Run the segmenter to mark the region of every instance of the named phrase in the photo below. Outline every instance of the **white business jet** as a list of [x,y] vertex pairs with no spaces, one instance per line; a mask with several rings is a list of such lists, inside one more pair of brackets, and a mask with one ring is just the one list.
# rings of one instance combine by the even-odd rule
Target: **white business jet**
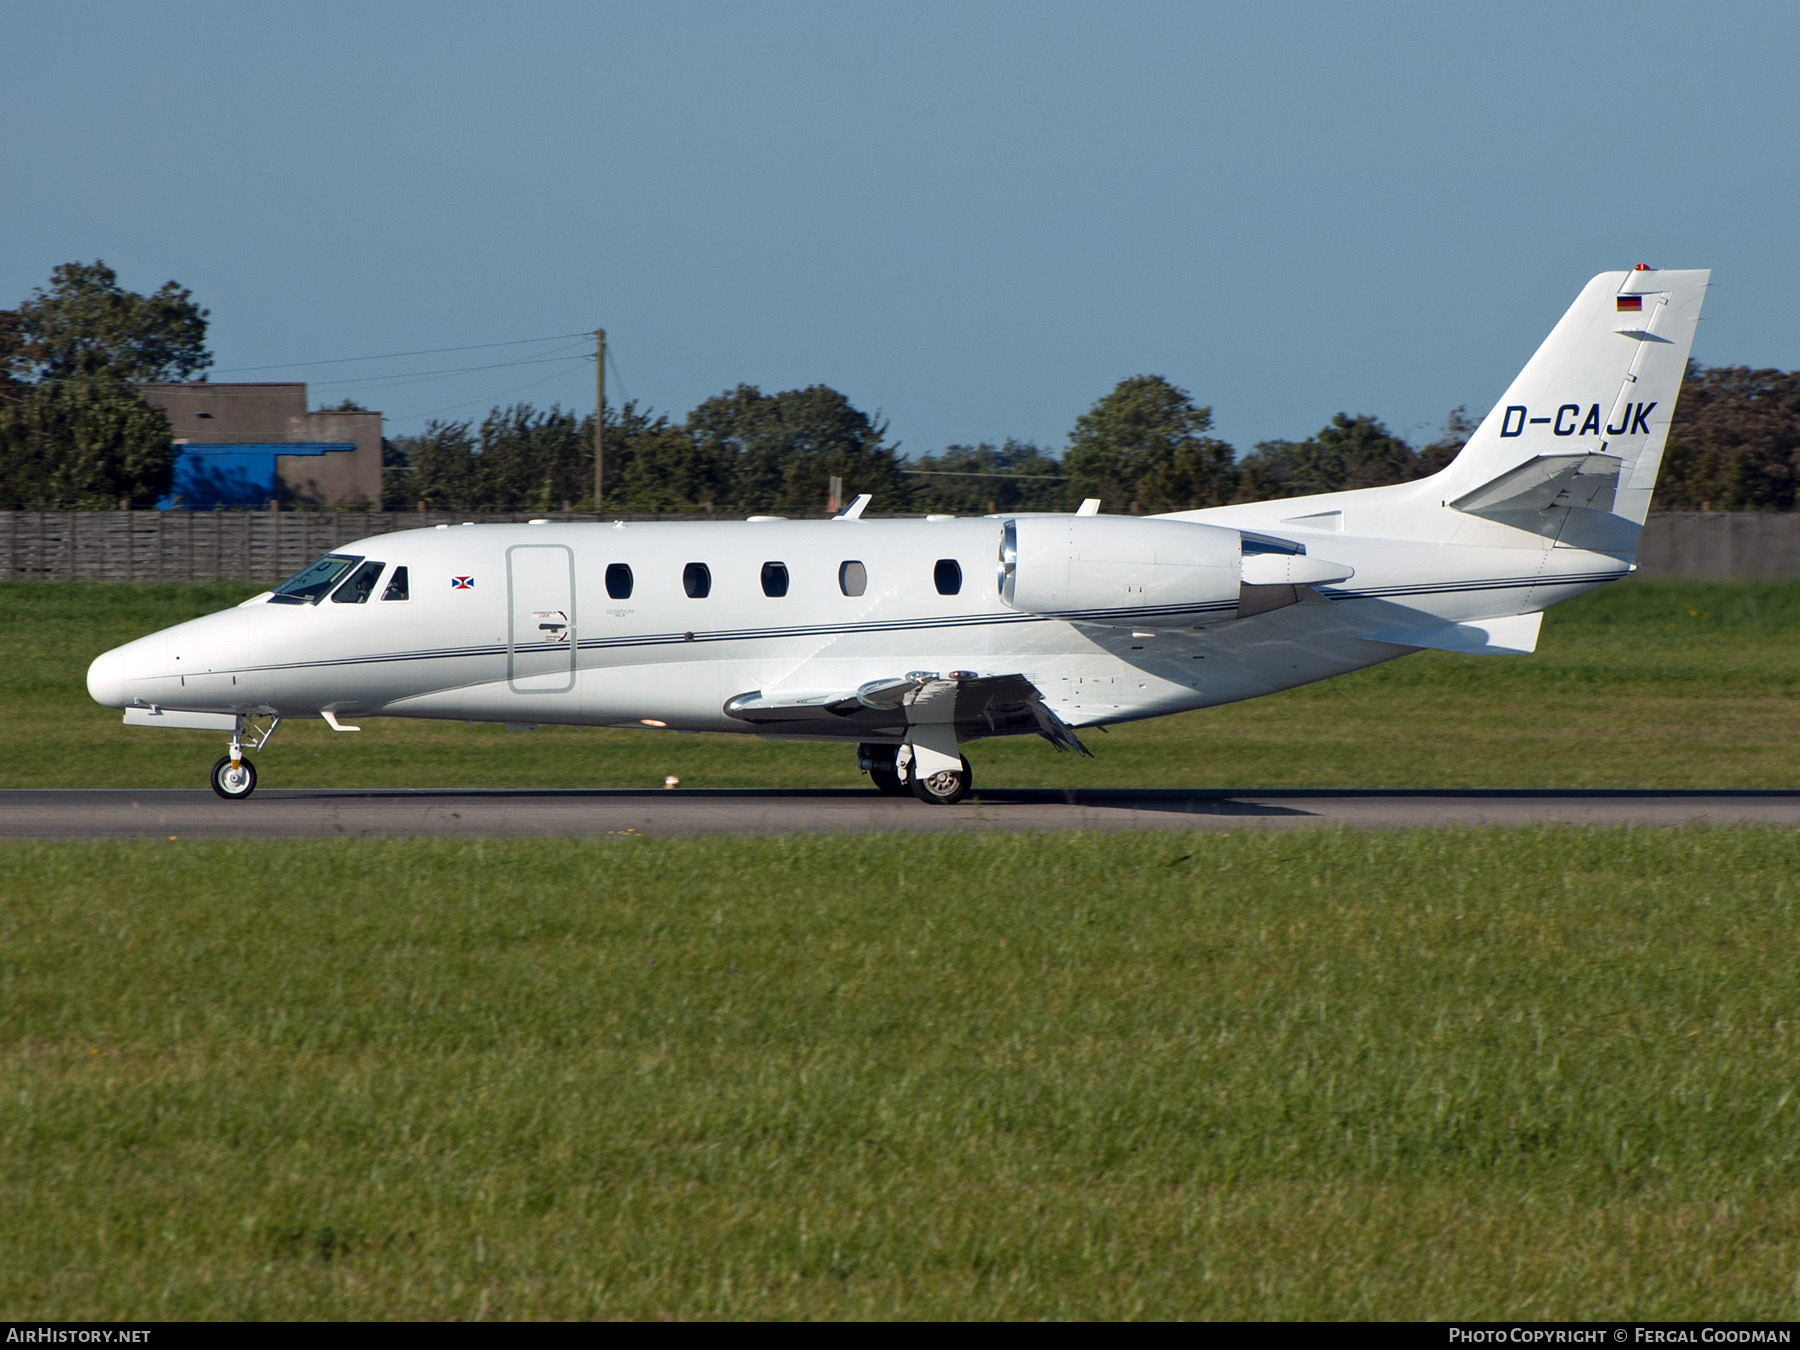
[[1543,609],[1630,572],[1710,273],[1639,268],[1594,277],[1454,461],[1437,475],[1410,483],[1142,518],[1097,515],[1097,501],[1069,514],[866,520],[866,495],[831,521],[471,525],[373,535],[320,559],[270,593],[113,649],[92,662],[87,687],[131,726],[215,729],[231,736],[211,783],[224,798],[248,798],[257,783],[252,760],[283,719],[313,715],[346,732],[345,718],[376,716],[664,728],[851,743],[878,789],[951,804],[972,788],[961,743],[987,736],[1032,735],[1085,754],[1078,729],[1254,698],[1430,648],[1478,655],[1534,651]]

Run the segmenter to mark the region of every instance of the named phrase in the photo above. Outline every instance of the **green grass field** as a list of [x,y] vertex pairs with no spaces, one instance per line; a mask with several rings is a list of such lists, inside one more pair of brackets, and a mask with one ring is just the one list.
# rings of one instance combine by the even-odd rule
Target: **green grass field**
[[1795,836],[1761,829],[1283,834],[0,846],[0,1318],[682,1317],[1763,1318],[1800,1316],[1800,890]]
[[[1630,580],[1551,611],[1536,656],[1487,658],[1423,654],[1315,686],[1242,704],[1088,734],[1096,759],[1056,754],[1035,738],[977,742],[969,750],[979,786],[1155,786],[1796,787],[1800,779],[1800,584],[1714,585]],[[659,787],[673,773],[688,787],[856,785],[864,782],[848,749],[645,731],[546,729],[538,732],[370,719],[358,736],[337,736],[316,720],[288,725],[258,762],[264,786],[419,786]],[[85,697],[85,668],[96,653],[135,636],[243,599],[247,587],[0,583],[0,619],[8,656],[0,680],[0,786],[200,787],[222,744],[215,734],[129,729]]]

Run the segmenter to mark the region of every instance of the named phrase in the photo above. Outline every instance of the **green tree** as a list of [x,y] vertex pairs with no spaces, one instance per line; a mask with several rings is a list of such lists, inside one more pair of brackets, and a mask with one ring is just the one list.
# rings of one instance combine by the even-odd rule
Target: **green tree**
[[25,386],[0,401],[0,506],[9,509],[109,509],[123,502],[139,508],[152,506],[170,490],[177,453],[165,414],[140,398],[127,383],[101,369]]
[[482,497],[479,471],[475,463],[476,445],[470,421],[450,422],[432,419],[419,435],[393,438],[394,446],[411,470],[406,489],[410,500],[424,503],[428,509],[479,509]]
[[1663,465],[1655,492],[1655,506],[1664,510],[1794,510],[1800,493],[1800,372],[1742,367],[1703,367],[1691,362],[1673,414]]
[[1437,473],[1452,462],[1479,426],[1480,419],[1472,417],[1464,406],[1458,406],[1447,415],[1442,430],[1437,438],[1417,451],[1419,477]]
[[975,446],[953,444],[938,455],[921,456],[912,469],[903,471],[912,483],[912,508],[924,512],[973,515],[1015,511],[1060,511],[1066,509],[1067,481],[1059,461],[1031,443],[1008,439],[1000,448],[986,442]]
[[1393,436],[1377,418],[1337,413],[1326,427],[1303,442],[1269,441],[1259,443],[1241,463],[1238,501],[1255,501],[1349,490],[1407,481],[1420,476],[1419,457],[1403,439]]
[[716,468],[682,427],[671,425],[667,417],[628,401],[617,408],[607,407],[604,444],[606,505],[614,509],[649,512],[683,511],[716,498],[719,480]]
[[492,410],[480,427],[478,467],[482,505],[491,510],[550,510],[592,497],[592,418],[584,419],[555,405],[543,412],[526,403]]
[[1071,505],[1084,498],[1099,497],[1104,511],[1166,512],[1222,504],[1232,499],[1238,477],[1230,444],[1204,435],[1212,427],[1211,407],[1196,406],[1190,394],[1159,375],[1138,375],[1121,381],[1077,420],[1062,462],[1069,479],[1067,498]]
[[911,495],[901,473],[896,448],[886,442],[886,425],[855,408],[842,393],[823,385],[765,395],[756,386],[742,385],[699,404],[688,416],[685,428],[696,449],[695,474],[708,478],[716,496],[698,499],[741,511],[818,510],[827,503],[829,478],[841,476],[847,494],[871,493],[884,502],[903,506]]
[[130,382],[186,379],[206,369],[211,359],[204,346],[207,313],[195,305],[189,292],[172,281],[148,297],[121,288],[111,268],[99,261],[56,266],[47,288],[39,288],[15,310],[0,311],[0,502],[23,508],[149,506],[169,491],[176,455],[165,416],[138,396]]
[[189,291],[172,280],[148,296],[122,289],[112,268],[97,260],[92,263],[71,262],[54,267],[48,288],[39,288],[1,323],[11,339],[0,343],[0,353],[12,377],[29,383],[106,372],[120,380],[135,382],[181,381],[197,377],[212,364],[205,342],[208,312],[195,304]]

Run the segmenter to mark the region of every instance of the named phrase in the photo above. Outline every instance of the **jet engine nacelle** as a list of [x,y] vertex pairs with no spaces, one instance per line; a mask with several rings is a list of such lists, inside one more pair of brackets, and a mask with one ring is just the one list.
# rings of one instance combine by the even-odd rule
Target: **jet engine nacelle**
[[1005,603],[1023,612],[1118,627],[1146,627],[1234,617],[1239,603],[1241,576],[1241,536],[1237,530],[1189,522],[1092,516],[1020,517],[1006,522],[1000,543],[999,590]]

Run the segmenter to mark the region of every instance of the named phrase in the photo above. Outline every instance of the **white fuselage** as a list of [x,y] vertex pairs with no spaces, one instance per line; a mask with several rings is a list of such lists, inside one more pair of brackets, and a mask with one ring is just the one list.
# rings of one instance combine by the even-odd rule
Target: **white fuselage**
[[[1364,637],[1535,611],[1623,573],[1617,558],[1558,547],[1477,521],[1495,545],[1372,538],[1263,522],[1269,511],[1246,507],[1189,514],[1183,519],[1277,531],[1354,570],[1353,579],[1300,592],[1300,602],[1241,619],[1228,612],[1174,625],[1114,627],[1023,613],[1004,602],[995,576],[1002,519],[479,525],[408,531],[366,538],[335,552],[387,564],[366,603],[273,604],[267,595],[128,644],[96,661],[89,689],[109,706],[293,716],[332,714],[600,725],[654,724],[695,731],[757,732],[724,712],[727,701],[754,690],[773,697],[835,694],[916,671],[1023,674],[1064,721],[1074,727],[1149,717],[1254,697],[1389,660],[1414,646]],[[694,562],[706,566],[711,590],[701,599],[687,595],[683,572]],[[764,594],[764,564],[781,563],[790,582],[785,596]],[[962,578],[957,594],[940,594],[935,578],[941,561],[955,562]],[[839,571],[860,562],[868,580],[861,596],[844,594]],[[608,595],[607,569],[622,564],[632,572],[628,598]],[[397,567],[408,569],[408,599],[378,598]],[[785,733],[855,741],[822,728]]]
[[[961,739],[1035,732],[1059,746],[1080,745],[1071,729],[1243,700],[1366,667],[1423,647],[1488,655],[1533,650],[1543,609],[1630,571],[1710,274],[1637,268],[1593,277],[1450,465],[1428,478],[1389,486],[1140,518],[1090,514],[862,521],[865,499],[835,521],[461,526],[375,536],[339,549],[362,583],[300,601],[279,592],[104,653],[89,670],[89,692],[141,724],[234,727],[230,768],[237,773],[246,716],[340,715],[650,726],[887,744],[918,790],[953,800]],[[248,793],[254,777],[214,785],[227,796]]]

